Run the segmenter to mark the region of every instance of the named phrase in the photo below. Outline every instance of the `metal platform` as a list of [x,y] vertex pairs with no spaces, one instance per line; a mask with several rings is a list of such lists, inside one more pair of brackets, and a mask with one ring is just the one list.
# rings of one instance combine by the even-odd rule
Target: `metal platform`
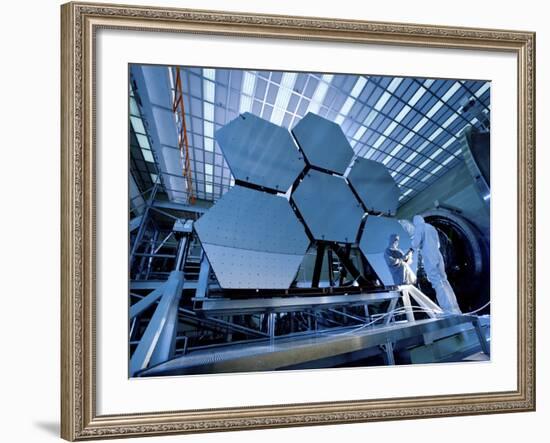
[[[419,344],[424,342],[424,337],[459,325],[472,324],[474,317],[460,315],[443,318],[393,324],[386,326],[357,327],[309,335],[276,339],[275,343],[268,340],[260,340],[250,343],[219,346],[214,349],[206,349],[194,351],[141,372],[138,376],[155,376],[218,373],[262,371],[301,367],[318,367],[315,362],[373,349],[377,354],[381,352],[380,347],[391,343],[395,344],[415,338]],[[451,330],[448,335],[457,334]],[[468,353],[473,353],[470,348]]]

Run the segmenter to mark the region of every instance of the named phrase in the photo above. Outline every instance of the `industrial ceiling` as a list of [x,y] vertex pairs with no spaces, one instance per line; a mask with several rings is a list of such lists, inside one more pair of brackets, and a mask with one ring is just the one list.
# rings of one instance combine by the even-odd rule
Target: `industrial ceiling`
[[[185,110],[193,193],[198,199],[216,201],[234,185],[234,179],[214,136],[215,132],[242,113],[248,112],[290,130],[310,111],[340,125],[354,151],[354,157],[361,157],[385,164],[401,190],[398,204],[403,204],[432,184],[461,161],[458,136],[467,125],[481,125],[475,114],[461,109],[471,98],[475,98],[484,114],[490,117],[490,81],[393,77],[370,75],[325,74],[188,67],[136,66],[132,70],[133,78],[130,88],[130,156],[132,177],[143,192],[158,179],[172,200],[183,201],[187,198],[186,183],[181,174],[180,151],[177,142],[177,119],[171,110],[175,95],[176,69],[180,71]],[[160,110],[165,117],[159,120]]]

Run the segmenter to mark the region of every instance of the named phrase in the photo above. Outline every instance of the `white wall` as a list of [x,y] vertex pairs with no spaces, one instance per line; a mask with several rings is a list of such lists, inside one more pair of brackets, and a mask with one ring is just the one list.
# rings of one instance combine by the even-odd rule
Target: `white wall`
[[[0,105],[2,136],[0,140],[1,188],[2,210],[0,214],[1,234],[0,327],[0,401],[2,417],[0,429],[3,441],[53,441],[57,438],[59,417],[59,102],[59,2],[55,0],[10,2],[3,5],[1,34]],[[485,2],[466,0],[460,2],[424,1],[363,2],[344,0],[333,2],[286,0],[265,0],[261,2],[210,0],[175,1],[133,0],[135,4],[155,3],[159,5],[286,14],[324,16],[373,20],[532,30],[537,32],[538,174],[538,271],[538,412],[532,413],[287,429],[187,436],[184,441],[193,442],[235,441],[244,442],[293,440],[298,441],[396,441],[404,439],[413,442],[461,442],[465,439],[503,441],[526,440],[541,441],[536,433],[546,434],[545,418],[550,414],[549,382],[546,376],[550,368],[545,338],[550,337],[550,323],[543,317],[550,307],[549,298],[544,287],[546,251],[550,245],[544,222],[550,211],[544,191],[550,188],[550,179],[544,168],[550,166],[547,146],[550,142],[548,126],[550,93],[546,79],[550,78],[550,36],[544,2],[529,0],[518,2]],[[143,441],[175,441],[183,437],[151,438]]]

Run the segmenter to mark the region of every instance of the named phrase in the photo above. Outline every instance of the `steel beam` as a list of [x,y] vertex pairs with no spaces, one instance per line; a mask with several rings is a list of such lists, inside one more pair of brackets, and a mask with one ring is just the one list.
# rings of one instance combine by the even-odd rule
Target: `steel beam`
[[177,329],[178,309],[183,287],[184,275],[182,271],[173,271],[170,275],[163,292],[162,297],[139,343],[130,360],[130,376],[134,376],[140,371],[157,364],[167,361],[173,356]]
[[133,319],[139,315],[148,308],[160,298],[163,296],[164,290],[165,285],[163,284],[154,290],[146,296],[136,303],[130,307],[129,315],[130,319]]
[[168,201],[157,200],[153,202],[153,207],[157,208],[175,210],[185,212],[191,212],[201,214],[205,213],[208,209],[208,208],[197,206],[196,204],[192,206],[186,204]]
[[338,306],[352,306],[363,305],[371,303],[376,303],[399,298],[401,293],[394,291],[387,291],[385,292],[378,292],[358,294],[323,296],[293,297],[276,297],[252,299],[214,299],[212,298],[204,300],[202,306],[199,310],[211,315],[216,314],[224,315],[237,314],[269,312],[283,312],[302,311],[312,309],[326,309]]

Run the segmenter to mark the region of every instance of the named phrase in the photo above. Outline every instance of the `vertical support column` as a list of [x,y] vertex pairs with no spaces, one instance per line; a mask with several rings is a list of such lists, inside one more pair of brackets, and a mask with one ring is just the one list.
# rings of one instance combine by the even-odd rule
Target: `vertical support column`
[[330,287],[334,287],[335,283],[334,280],[333,271],[334,261],[332,251],[329,247],[327,250],[327,257],[328,271],[329,283]]
[[368,322],[370,322],[371,318],[370,317],[369,306],[370,305],[366,304],[364,306],[364,311],[365,317],[366,317]]
[[204,252],[204,250],[201,254],[201,258],[199,275],[197,285],[197,289],[195,295],[195,299],[205,299],[207,296],[210,271],[210,264]]
[[411,322],[415,322],[415,318],[412,309],[409,292],[406,288],[402,288],[401,290],[403,303],[405,310],[407,321]]
[[275,315],[277,315],[273,312],[269,312],[271,313],[268,313],[268,333],[270,340],[270,344],[274,344],[275,332]]
[[182,265],[185,261],[185,258],[187,250],[187,236],[182,236],[181,240],[180,241],[176,258],[175,271],[178,271],[182,270]]
[[316,258],[313,273],[311,287],[315,288],[319,288],[320,277],[322,269],[323,262],[325,250],[326,245],[320,241],[317,246]]
[[149,212],[152,205],[156,196],[158,188],[158,178],[154,185],[153,189],[147,202],[137,234],[131,249],[130,258],[130,262],[129,269],[131,269],[134,261],[134,256],[141,241],[145,231],[145,227],[148,221]]
[[490,356],[490,351],[489,346],[480,325],[479,318],[475,317],[473,317],[472,322],[473,325],[481,347],[482,352],[488,356]]
[[393,319],[394,315],[392,311],[394,311],[396,307],[398,300],[398,298],[395,298],[391,300],[389,304],[386,317],[384,321],[385,326],[386,325],[390,324],[391,320]]
[[395,361],[393,349],[393,344],[392,342],[388,340],[385,344],[381,345],[382,348],[385,352],[386,361],[387,365],[395,366]]
[[150,252],[149,252],[151,255],[148,259],[147,267],[145,275],[145,280],[149,279],[150,271],[151,271],[152,263],[154,257],[152,256],[155,254],[156,244],[158,239],[159,231],[155,231],[154,235],[151,241],[151,245]]

